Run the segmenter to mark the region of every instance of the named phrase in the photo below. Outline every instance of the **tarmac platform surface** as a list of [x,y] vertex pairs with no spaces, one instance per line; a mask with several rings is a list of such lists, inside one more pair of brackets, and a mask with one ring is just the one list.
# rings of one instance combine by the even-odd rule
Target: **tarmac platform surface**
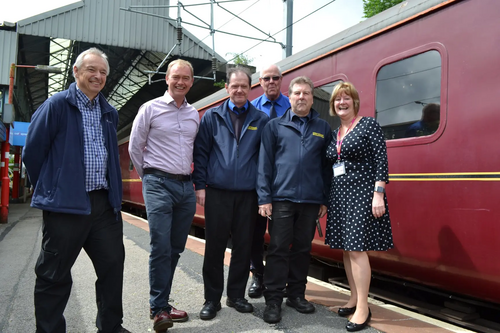
[[[316,304],[316,312],[312,314],[302,314],[282,303],[282,321],[277,324],[266,324],[262,318],[265,305],[264,298],[248,299],[256,310],[250,314],[243,314],[225,305],[226,295],[222,298],[222,309],[213,320],[204,321],[199,318],[199,312],[204,302],[202,270],[204,247],[204,240],[189,237],[185,251],[181,256],[175,275],[171,296],[171,305],[188,312],[190,319],[183,323],[177,323],[167,332],[256,332],[319,333],[328,332],[346,332],[345,327],[348,320],[337,315],[336,309],[344,304],[348,298],[348,292],[311,278],[307,285],[306,298]],[[8,224],[0,224],[0,332],[10,333],[25,332],[35,332],[33,297],[35,278],[34,267],[40,251],[41,245],[42,211],[30,207],[28,203],[10,204]],[[124,213],[124,243],[126,251],[123,300],[124,304],[124,319],[123,326],[134,333],[153,332],[152,322],[149,318],[149,286],[148,277],[149,231],[146,221]],[[72,270],[73,288],[65,313],[67,332],[74,333],[96,332],[95,322],[96,310],[94,285],[96,277],[91,262],[86,253],[82,251]],[[367,333],[380,332],[467,332],[469,331],[400,310],[394,311],[395,307],[372,301],[371,308],[373,316],[369,327],[362,331]],[[225,258],[226,266],[229,262],[230,251],[228,251]],[[227,265],[224,276],[227,282]]]

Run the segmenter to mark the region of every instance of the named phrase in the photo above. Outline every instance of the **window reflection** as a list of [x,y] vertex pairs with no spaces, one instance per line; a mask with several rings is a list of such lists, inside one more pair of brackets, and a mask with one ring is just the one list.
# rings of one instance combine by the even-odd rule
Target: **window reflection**
[[340,120],[338,117],[334,117],[330,116],[329,111],[329,101],[334,88],[338,84],[342,82],[341,80],[337,80],[330,83],[315,88],[313,93],[314,97],[313,109],[319,113],[321,119],[323,119],[328,122],[333,131],[340,126]]
[[429,135],[435,132],[439,125],[439,109],[441,85],[441,57],[439,52],[433,50],[387,65],[381,68],[377,76],[376,111],[376,117],[384,132],[387,140],[425,135]]

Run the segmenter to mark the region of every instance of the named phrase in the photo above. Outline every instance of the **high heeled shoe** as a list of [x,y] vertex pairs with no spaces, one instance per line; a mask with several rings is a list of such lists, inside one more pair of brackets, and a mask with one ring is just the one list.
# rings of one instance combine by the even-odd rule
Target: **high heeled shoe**
[[338,314],[339,316],[344,317],[351,315],[355,312],[356,308],[356,306],[352,307],[342,307],[338,309]]
[[369,313],[367,318],[364,323],[360,324],[354,323],[350,321],[349,320],[346,326],[346,330],[350,332],[354,332],[359,331],[365,328],[370,320],[372,315],[371,312],[370,308],[369,311]]

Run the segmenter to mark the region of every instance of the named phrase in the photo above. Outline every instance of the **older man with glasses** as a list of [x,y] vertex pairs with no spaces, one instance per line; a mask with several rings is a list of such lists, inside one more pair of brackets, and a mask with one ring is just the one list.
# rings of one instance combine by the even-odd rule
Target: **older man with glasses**
[[[263,68],[259,81],[262,88],[265,93],[251,102],[256,108],[261,110],[267,114],[271,119],[282,116],[291,105],[288,98],[281,93],[282,74],[280,68],[274,63]],[[264,265],[263,262],[263,251],[264,237],[267,226],[267,218],[259,215],[256,221],[254,230],[251,253],[250,269],[253,275],[252,282],[248,290],[248,296],[252,298],[258,298],[262,296],[264,287],[263,282]]]

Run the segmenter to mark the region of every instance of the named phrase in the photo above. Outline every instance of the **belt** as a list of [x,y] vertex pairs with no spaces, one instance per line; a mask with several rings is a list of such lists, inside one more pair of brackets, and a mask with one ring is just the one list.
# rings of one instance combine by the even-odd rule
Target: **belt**
[[176,180],[181,181],[191,181],[191,174],[187,175],[173,174],[156,169],[152,168],[147,168],[143,170],[144,174],[152,174],[160,177],[164,177],[168,179]]

